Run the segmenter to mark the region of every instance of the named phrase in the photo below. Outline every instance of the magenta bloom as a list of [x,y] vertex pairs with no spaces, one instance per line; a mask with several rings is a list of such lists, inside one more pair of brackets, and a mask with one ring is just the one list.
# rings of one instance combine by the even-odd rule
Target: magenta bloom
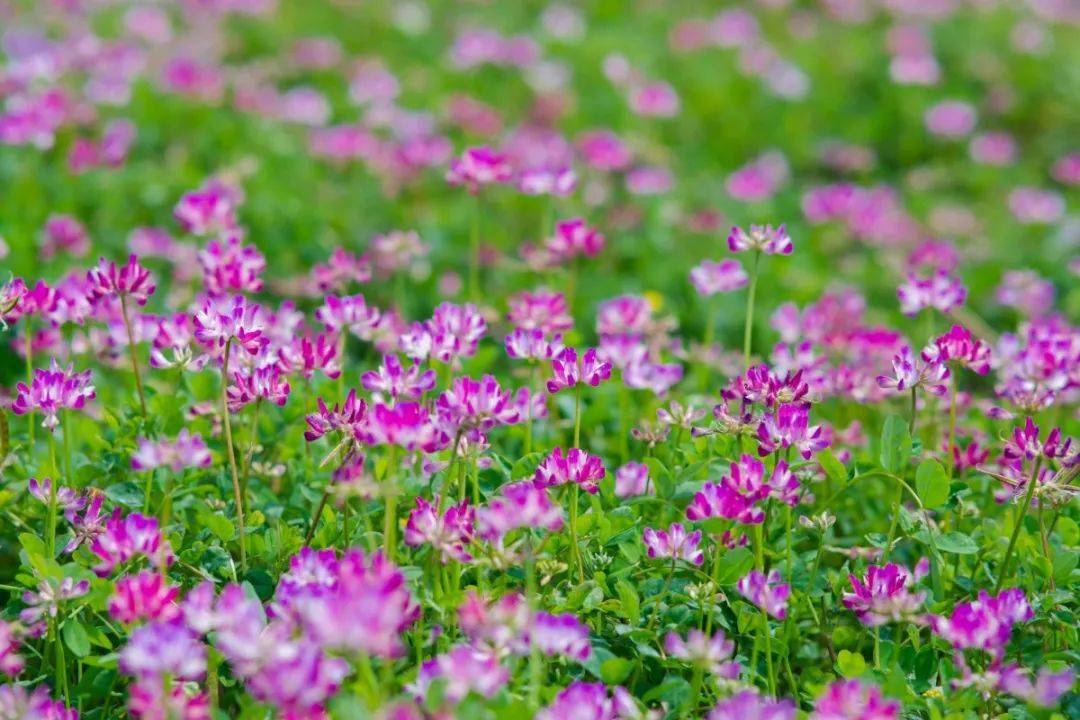
[[389,407],[380,403],[376,404],[372,413],[367,415],[366,422],[362,428],[356,426],[355,431],[363,435],[362,439],[371,444],[397,445],[411,451],[420,448],[431,448],[437,439],[437,431],[426,408],[418,403],[406,402]]
[[636,88],[630,93],[629,102],[632,110],[637,114],[643,117],[651,117],[670,118],[676,116],[680,109],[680,100],[674,88],[666,82],[653,82]]
[[21,644],[18,636],[19,630],[15,624],[0,620],[0,672],[13,677],[18,675],[24,669],[25,663],[24,658],[18,652]]
[[176,601],[179,594],[179,588],[168,584],[167,578],[155,571],[144,570],[138,574],[124,577],[117,581],[115,590],[108,603],[108,610],[111,617],[121,623],[128,624],[145,621],[168,621],[180,616],[181,611]]
[[598,230],[588,225],[583,218],[574,218],[556,223],[555,232],[545,243],[546,250],[558,261],[566,262],[580,256],[589,257],[594,257],[602,251],[605,245],[605,237]]
[[1071,691],[1076,680],[1076,674],[1073,669],[1067,668],[1056,672],[1047,667],[1040,668],[1033,683],[1030,677],[1030,673],[1015,665],[1010,665],[1002,669],[999,681],[1000,689],[1037,706],[1047,708],[1056,706],[1062,696]]
[[523,595],[515,592],[508,593],[497,600],[489,602],[474,592],[469,592],[458,610],[458,624],[462,632],[475,647],[489,651],[491,655],[501,658],[509,654],[528,655],[529,630],[532,622],[532,613]]
[[41,253],[44,259],[49,260],[61,253],[81,257],[87,254],[90,249],[90,238],[84,226],[75,218],[69,215],[53,214],[48,217],[43,228]]
[[1049,460],[1066,457],[1072,444],[1072,438],[1066,438],[1063,443],[1061,429],[1056,427],[1051,429],[1044,442],[1040,440],[1040,430],[1029,415],[1026,419],[1023,428],[1014,428],[1011,438],[1006,442],[1004,449],[1004,456],[1010,459],[1019,460],[1024,459],[1031,461],[1041,456]]
[[570,718],[586,718],[590,720],[635,720],[641,717],[641,713],[630,694],[620,686],[613,689],[611,696],[603,683],[587,683],[580,681],[575,681],[557,695],[551,704],[541,709],[535,716],[534,720],[566,720]]
[[419,700],[424,699],[432,683],[437,680],[442,680],[442,697],[449,703],[458,703],[471,693],[488,698],[494,696],[509,680],[509,673],[500,663],[498,659],[467,645],[458,645],[445,654],[424,662],[419,669],[416,679],[407,689]]
[[0,329],[6,328],[7,325],[22,316],[22,303],[28,292],[25,282],[20,278],[13,278],[0,287]]
[[809,716],[809,720],[896,720],[899,716],[900,706],[898,702],[885,699],[877,686],[864,683],[855,679],[836,681],[829,685],[824,693],[815,701],[814,710]]
[[707,482],[694,497],[686,510],[687,519],[697,521],[718,517],[734,520],[743,524],[759,524],[764,521],[764,508],[758,504],[770,496],[790,506],[797,504],[800,484],[784,461],[778,461],[769,479],[765,481],[765,464],[753,456],[743,455],[738,462],[730,464],[728,472],[718,483]]
[[726,259],[719,262],[705,260],[691,270],[689,277],[691,283],[699,294],[707,297],[723,292],[732,292],[748,285],[749,278],[741,263],[733,259]]
[[696,565],[701,565],[704,559],[703,551],[698,548],[703,534],[700,530],[688,534],[681,523],[672,523],[666,531],[646,527],[643,532],[643,541],[647,549],[647,553],[650,558],[662,558],[681,559]]
[[504,485],[500,490],[500,494],[489,502],[487,506],[478,509],[477,518],[481,536],[488,540],[499,540],[511,531],[521,528],[533,528],[557,531],[563,527],[563,514],[561,508],[552,502],[545,487],[539,486],[530,480]]
[[947,392],[946,380],[952,375],[946,364],[940,361],[940,355],[934,358],[934,353],[930,353],[934,360],[929,362],[922,357],[913,357],[910,346],[904,345],[892,360],[894,376],[877,376],[877,385],[884,389],[895,389],[898,393],[920,388],[933,395],[941,396]]
[[39,685],[31,694],[23,685],[12,683],[0,685],[0,706],[8,717],[29,720],[79,720],[79,712],[75,709],[70,709],[60,700],[51,700],[48,688],[44,685]]
[[710,712],[706,720],[780,720],[795,720],[796,710],[794,702],[789,699],[776,700],[760,695],[754,690],[744,690],[719,702]]
[[236,234],[230,234],[222,240],[210,240],[198,254],[198,260],[203,270],[205,289],[214,294],[233,292],[260,292],[263,288],[262,274],[266,267],[266,257],[253,245],[243,245],[241,237]]
[[529,636],[530,642],[536,646],[545,654],[551,656],[558,655],[584,662],[591,655],[591,646],[588,626],[581,622],[572,614],[553,615],[541,612],[536,614],[532,622]]
[[569,331],[573,326],[573,318],[569,315],[566,299],[562,293],[542,289],[533,292],[523,291],[512,295],[508,300],[507,320],[517,328],[528,331],[540,330],[544,335],[556,335]]
[[552,452],[535,470],[534,482],[540,487],[549,487],[573,483],[590,493],[597,493],[599,481],[605,477],[606,471],[600,458],[578,448],[572,448],[565,453],[561,447],[556,447]]
[[350,252],[341,247],[337,247],[332,250],[328,263],[313,265],[311,275],[316,287],[323,292],[336,292],[347,288],[351,282],[366,283],[372,279],[372,263],[367,254],[357,255]]
[[455,378],[449,389],[440,395],[436,402],[436,412],[441,428],[451,434],[464,430],[487,431],[497,426],[517,423],[521,417],[510,392],[502,390],[494,376],[486,375],[478,381],[468,377]]
[[222,351],[231,340],[235,340],[248,354],[255,355],[270,342],[266,335],[267,325],[260,306],[249,302],[243,295],[215,297],[207,298],[200,309],[193,314],[194,335],[197,341],[209,350],[216,352]]
[[854,592],[844,594],[842,600],[845,607],[853,611],[864,625],[873,627],[891,622],[897,622],[914,619],[926,598],[926,592],[910,592],[911,586],[924,574],[917,565],[914,575],[900,565],[890,563],[884,566],[869,566],[862,581],[852,573],[848,576]]
[[162,718],[173,718],[177,720],[207,720],[211,717],[209,698],[205,692],[200,691],[190,694],[188,689],[182,684],[174,684],[169,688],[159,679],[138,679],[130,686],[127,708],[132,717],[154,720]]
[[278,365],[283,373],[298,373],[310,381],[317,370],[333,380],[340,376],[341,370],[335,339],[325,334],[318,334],[314,338],[302,337],[296,339],[291,343],[278,349]]
[[771,570],[767,576],[759,571],[754,570],[737,582],[736,589],[746,599],[777,619],[782,620],[787,616],[787,600],[790,593],[790,585],[782,583],[780,573],[776,570]]
[[193,347],[195,340],[193,318],[183,312],[159,318],[157,331],[153,339],[149,365],[156,368],[179,368],[196,372],[201,370],[209,360],[209,354],[194,352]]
[[368,306],[362,293],[357,295],[339,297],[334,295],[326,296],[324,303],[315,313],[316,318],[325,325],[328,331],[338,336],[347,331],[362,340],[371,340],[379,326],[381,314],[375,306]]
[[1011,307],[1030,318],[1038,318],[1046,315],[1053,308],[1055,297],[1055,288],[1053,283],[1031,270],[1009,270],[1003,274],[1001,283],[995,290],[995,298],[998,303]]
[[929,363],[954,361],[961,366],[969,369],[980,375],[987,375],[990,369],[991,355],[990,346],[972,335],[969,330],[959,325],[953,325],[949,331],[939,337],[921,353],[923,360]]
[[664,642],[664,649],[669,656],[677,658],[699,667],[717,677],[732,680],[737,679],[740,669],[739,663],[732,660],[734,652],[734,643],[726,638],[723,632],[719,630],[711,637],[695,628],[690,630],[686,639],[675,633],[667,633]]
[[946,100],[936,104],[925,112],[924,121],[926,128],[933,134],[943,138],[954,139],[966,136],[974,129],[977,119],[977,115],[974,107],[968,103],[955,100]]
[[906,282],[898,287],[897,293],[901,306],[901,312],[912,317],[925,308],[934,308],[943,313],[948,313],[951,309],[964,303],[968,292],[959,279],[953,276],[947,270],[939,270],[934,275],[925,279],[913,274],[909,275]]
[[168,677],[178,680],[200,680],[206,671],[205,647],[193,632],[182,623],[175,621],[156,621],[135,629],[131,634],[128,643],[120,652],[119,666],[123,672],[143,679]]
[[796,447],[804,459],[809,459],[812,455],[828,446],[829,442],[820,425],[808,426],[809,404],[790,403],[779,405],[774,413],[766,413],[758,427],[757,435],[759,442],[758,452],[762,457],[780,449],[792,446]]
[[431,340],[431,356],[446,364],[455,358],[471,357],[475,354],[479,341],[487,331],[487,324],[477,307],[470,303],[461,306],[445,302],[436,307],[432,317],[427,323],[426,328]]
[[212,235],[233,230],[238,227],[236,216],[235,197],[225,186],[219,183],[208,183],[204,188],[184,194],[180,199],[174,209],[174,216],[187,233],[199,236]]
[[247,405],[260,400],[266,400],[279,406],[284,406],[291,391],[290,385],[277,365],[270,365],[248,371],[239,370],[233,373],[233,383],[227,387],[227,405],[230,412],[236,413]]
[[47,617],[54,618],[58,616],[60,604],[68,600],[84,596],[89,592],[90,586],[88,581],[84,580],[76,582],[73,578],[67,577],[59,581],[54,579],[42,580],[38,585],[36,591],[25,591],[21,598],[23,602],[27,607],[20,612],[19,619],[24,625],[32,626]]
[[317,402],[318,411],[307,415],[305,419],[308,428],[305,432],[305,439],[309,442],[315,441],[331,431],[347,432],[351,437],[362,433],[366,425],[367,411],[367,405],[363,399],[358,398],[355,389],[350,391],[344,402],[328,408],[323,399],[319,398]]
[[592,348],[587,349],[579,361],[577,351],[571,347],[565,347],[552,361],[552,367],[553,377],[547,380],[547,391],[553,395],[561,390],[573,387],[582,381],[596,388],[601,382],[610,379],[612,366],[610,362],[600,357],[596,349]]
[[55,497],[53,497],[53,483],[51,479],[46,478],[39,481],[35,478],[30,478],[27,483],[29,493],[45,505],[48,506],[55,501],[57,510],[63,513],[69,520],[74,517],[75,513],[86,506],[87,500],[71,487],[59,486],[55,487]]
[[436,380],[436,373],[432,370],[422,370],[417,362],[412,363],[406,370],[397,355],[383,355],[382,363],[376,370],[364,372],[361,376],[361,382],[364,388],[370,392],[387,396],[392,402],[400,398],[410,400],[420,400],[424,394],[434,389]]
[[649,473],[648,468],[645,464],[636,462],[628,462],[616,470],[615,481],[615,495],[622,498],[642,495],[647,492],[649,484]]
[[132,468],[138,471],[155,469],[159,467],[168,467],[173,473],[179,473],[189,467],[208,467],[211,463],[211,455],[200,434],[192,434],[185,427],[179,433],[174,441],[162,440],[153,441],[145,438],[137,438],[138,447],[131,460]]
[[738,226],[733,226],[728,237],[728,247],[733,252],[755,251],[770,255],[778,254],[789,255],[793,252],[793,244],[783,224],[774,229],[771,225],[752,225],[748,231]]
[[141,306],[145,304],[155,288],[150,272],[138,262],[136,255],[131,254],[126,265],[118,267],[116,263],[101,259],[96,267],[87,272],[87,298],[92,303],[106,297],[122,297],[129,298]]
[[174,558],[170,545],[160,532],[157,519],[152,517],[148,518],[138,513],[132,513],[125,517],[121,516],[121,511],[118,507],[104,525],[104,530],[93,539],[90,549],[93,554],[98,556],[100,562],[93,568],[95,573],[103,577],[109,574],[116,566],[138,557],[145,557],[158,568],[172,564]]
[[466,149],[458,158],[451,160],[450,167],[446,175],[446,181],[452,185],[465,185],[471,193],[476,194],[481,187],[491,184],[499,184],[509,182],[512,178],[513,172],[507,156],[486,145]]
[[508,356],[513,359],[534,360],[542,361],[551,359],[562,350],[561,338],[557,337],[550,341],[541,329],[528,330],[520,327],[515,329],[504,339],[504,345]]
[[473,540],[476,512],[466,500],[451,506],[440,516],[438,512],[439,500],[437,496],[431,504],[419,496],[415,498],[416,506],[409,515],[404,534],[404,542],[410,546],[419,546],[429,544],[440,553],[444,565],[450,558],[460,562],[468,562],[473,558],[464,548]]
[[931,616],[930,621],[934,633],[946,640],[956,649],[978,649],[989,653],[997,659],[1002,659],[1015,623],[1030,620],[1034,613],[1021,588],[1012,588],[993,597],[984,591],[980,592],[977,600],[956,606],[950,616]]
[[36,369],[30,386],[20,382],[16,386],[17,396],[10,406],[14,415],[21,415],[31,412],[39,412],[43,414],[42,426],[53,432],[59,424],[58,414],[64,409],[77,410],[82,409],[87,401],[96,397],[95,387],[91,382],[91,370],[76,373],[70,364],[67,369],[61,369],[53,357],[49,369]]

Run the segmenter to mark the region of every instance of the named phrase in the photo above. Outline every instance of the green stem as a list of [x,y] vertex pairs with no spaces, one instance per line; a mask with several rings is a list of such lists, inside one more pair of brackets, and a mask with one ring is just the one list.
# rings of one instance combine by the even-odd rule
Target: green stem
[[743,345],[744,357],[744,366],[749,366],[750,360],[752,340],[752,331],[753,327],[757,285],[759,264],[761,252],[755,250],[751,270],[745,321],[744,326],[744,341]]
[[1000,570],[998,580],[995,586],[995,594],[999,592],[1008,576],[1009,570],[1009,564],[1025,517],[1033,496],[1041,464],[1041,457],[1035,463],[1028,483],[1028,487],[1021,505],[1017,510],[1013,530]]
[[243,504],[243,495],[241,489],[235,454],[231,424],[230,414],[227,401],[228,373],[230,360],[232,338],[228,339],[225,346],[222,367],[220,396],[228,462],[230,467],[236,507],[236,518],[239,543],[241,572],[245,572],[247,560],[246,553],[246,534]]
[[479,194],[475,198],[471,221],[470,236],[470,259],[468,288],[470,300],[475,303],[480,300],[480,280],[479,276],[480,256],[480,218],[481,208]]
[[569,511],[569,519],[572,550],[572,557],[576,565],[579,581],[583,583],[585,578],[584,577],[583,560],[579,545],[577,530],[578,504],[579,496],[579,487],[577,483],[573,483],[570,490]]
[[580,448],[580,431],[581,409],[581,381],[575,386],[574,430],[573,445],[574,448]]
[[[1052,556],[1048,540],[1048,535],[1044,519],[1044,507],[1040,503],[1038,514],[1038,519],[1042,548],[1049,567],[1053,569]],[[1048,575],[1048,584],[1051,591],[1055,590],[1055,583],[1052,571]]]
[[[526,581],[526,597],[531,613],[535,614],[539,609],[535,560],[533,553],[531,533],[526,529],[524,553],[524,558]],[[530,711],[535,711],[540,705],[539,696],[542,679],[542,660],[539,646],[535,643],[531,643],[529,657],[529,676],[528,694]]]
[[136,355],[136,349],[134,336],[127,307],[126,295],[122,293],[119,296],[120,300],[122,317],[128,339],[128,346],[130,362],[134,378],[136,388],[140,403],[141,412],[144,419],[147,417],[147,408]]
[[951,385],[951,396],[949,418],[949,434],[948,451],[949,477],[952,477],[955,467],[955,439],[956,417],[956,409],[958,389],[958,378],[954,376]]
[[[32,387],[34,374],[33,365],[33,336],[30,316],[27,315],[24,330],[26,372],[27,378],[26,382],[28,387]],[[35,442],[35,421],[32,407],[27,413],[28,431],[28,453],[32,453]]]
[[387,469],[383,484],[386,495],[385,504],[384,531],[384,546],[387,559],[393,562],[395,557],[396,543],[396,531],[397,527],[396,518],[397,487],[395,487],[397,458],[397,445],[391,445],[389,451]]

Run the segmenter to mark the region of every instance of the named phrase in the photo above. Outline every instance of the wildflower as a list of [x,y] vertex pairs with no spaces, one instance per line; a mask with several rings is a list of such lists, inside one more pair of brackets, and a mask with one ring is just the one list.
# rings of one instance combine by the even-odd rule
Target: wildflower
[[159,467],[167,467],[174,473],[182,472],[185,468],[196,467],[208,467],[211,463],[211,455],[200,434],[192,434],[184,427],[173,441],[162,440],[153,441],[145,438],[137,438],[138,447],[131,460],[132,468],[139,471],[153,470]]
[[209,184],[202,189],[184,194],[180,199],[174,209],[174,216],[187,233],[200,236],[212,235],[237,229],[236,209],[233,195],[221,184]]
[[578,184],[578,176],[572,168],[566,167],[549,168],[545,167],[529,167],[521,170],[518,174],[517,187],[524,195],[537,196],[548,195],[558,197],[567,197],[572,195]]
[[916,568],[915,574],[910,573],[907,569],[893,563],[882,566],[869,566],[862,581],[853,574],[848,575],[854,592],[844,594],[842,600],[845,607],[853,611],[864,625],[872,627],[887,623],[913,619],[927,596],[924,592],[910,592],[910,586],[921,577],[920,567]]
[[437,495],[431,504],[419,496],[415,498],[416,506],[410,514],[405,528],[404,541],[408,546],[417,546],[429,544],[440,553],[444,564],[450,559],[460,562],[469,562],[472,556],[464,549],[473,539],[476,512],[466,500],[451,506],[440,516],[438,510],[440,502]]
[[206,672],[205,648],[193,632],[180,622],[174,621],[155,621],[135,629],[131,634],[128,642],[120,652],[119,665],[123,672],[144,679],[167,677],[178,680],[200,680]]
[[45,260],[49,260],[59,254],[72,255],[78,257],[84,256],[90,250],[90,238],[84,226],[75,218],[69,215],[53,214],[48,217],[42,230],[42,256]]
[[969,134],[974,128],[977,118],[976,112],[973,106],[965,102],[954,100],[948,100],[937,103],[926,111],[923,122],[931,133],[940,137],[951,139],[963,137]]
[[192,317],[185,313],[178,313],[158,319],[157,330],[153,338],[150,356],[150,366],[157,368],[179,368],[196,372],[202,369],[210,358],[207,354],[193,352],[192,347],[195,329]]
[[329,408],[321,397],[317,400],[317,412],[308,414],[305,419],[308,428],[305,432],[305,438],[309,443],[332,431],[344,432],[350,437],[363,432],[366,425],[367,413],[367,405],[363,399],[358,398],[355,390],[351,390],[344,401]]
[[79,720],[79,712],[75,709],[70,709],[60,700],[55,701],[50,698],[48,688],[43,685],[37,687],[32,693],[28,692],[25,686],[17,684],[5,684],[0,686],[0,710],[4,713],[5,717],[17,720]]
[[477,518],[481,536],[489,540],[501,539],[511,531],[521,528],[535,528],[556,531],[563,527],[563,514],[561,508],[552,502],[545,487],[539,486],[530,481],[506,484],[500,489],[500,493],[485,506],[477,509]]
[[554,394],[561,390],[576,386],[579,382],[584,382],[596,388],[602,382],[610,379],[612,366],[610,362],[601,358],[595,348],[588,348],[579,361],[577,352],[574,348],[566,347],[552,361],[552,367],[553,377],[547,381],[547,388],[549,393]]
[[269,365],[249,371],[239,370],[233,373],[233,383],[226,388],[227,405],[230,412],[238,412],[245,406],[256,401],[265,400],[284,407],[291,390],[290,385],[277,365]]
[[182,684],[168,684],[156,679],[137,679],[129,688],[128,710],[133,717],[149,720],[158,720],[162,718],[173,718],[177,720],[207,720],[211,719],[209,698],[205,692],[199,691],[192,692],[189,687]]
[[267,327],[259,305],[249,302],[243,295],[215,297],[207,298],[199,310],[194,313],[192,320],[196,340],[210,351],[221,352],[231,340],[235,340],[245,351],[254,356],[270,343],[266,333]]
[[719,630],[711,637],[696,628],[690,630],[686,639],[675,633],[667,633],[664,642],[664,649],[667,654],[701,668],[718,678],[733,680],[737,679],[740,669],[739,662],[733,661],[734,643],[726,638],[723,632]]
[[636,462],[629,462],[615,470],[615,495],[620,498],[631,497],[646,494],[649,486],[649,470],[645,464]]
[[134,575],[123,577],[117,581],[115,590],[108,603],[108,610],[111,617],[121,623],[130,624],[140,621],[169,621],[180,616],[181,611],[176,601],[179,594],[179,588],[168,584],[167,579],[159,572],[146,570]]
[[419,234],[414,231],[393,231],[382,235],[377,235],[371,239],[371,250],[375,267],[386,273],[404,270],[419,263],[429,252],[429,246],[421,240]]
[[737,582],[736,589],[746,599],[777,619],[782,620],[787,616],[787,599],[790,594],[790,585],[782,583],[780,573],[776,570],[771,570],[767,576],[759,571],[754,570]]
[[13,278],[0,287],[0,329],[6,328],[8,323],[12,322],[22,315],[21,304],[28,291],[24,281],[20,278]]
[[77,490],[69,487],[57,486],[55,490],[55,497],[53,497],[53,483],[51,479],[46,478],[39,481],[35,478],[30,478],[28,482],[28,492],[48,507],[54,503],[58,511],[62,511],[69,520],[74,517],[76,512],[86,506],[87,500],[79,494]]
[[569,718],[587,717],[591,720],[634,720],[640,717],[640,713],[629,693],[623,687],[616,687],[609,696],[607,686],[602,683],[587,683],[580,681],[574,681],[557,695],[553,701],[536,714],[535,720],[565,720]]
[[337,379],[340,375],[341,369],[336,340],[331,336],[319,333],[314,337],[300,337],[278,349],[278,366],[282,372],[289,374],[299,372],[306,380],[311,380],[317,370],[328,378]]
[[550,341],[541,329],[528,330],[520,327],[515,329],[505,337],[504,344],[508,356],[513,359],[535,360],[539,361],[550,360],[562,350],[561,340],[558,336]]
[[511,392],[502,390],[494,376],[486,375],[478,381],[468,377],[455,378],[449,389],[440,395],[436,402],[436,411],[439,421],[443,428],[456,432],[463,430],[473,430],[486,431],[498,425],[516,424],[520,419],[520,414],[512,399]]
[[1009,194],[1007,202],[1011,213],[1022,224],[1044,224],[1057,222],[1064,214],[1066,207],[1064,197],[1056,191],[1025,186],[1016,188]]
[[1067,456],[1072,443],[1072,438],[1066,438],[1063,443],[1061,429],[1056,427],[1050,430],[1044,441],[1040,441],[1040,430],[1029,415],[1026,419],[1023,428],[1014,428],[1011,438],[1005,443],[1004,456],[1010,459],[1023,459],[1031,461],[1041,457],[1050,460]]
[[18,654],[20,644],[18,628],[15,624],[0,620],[0,672],[13,677],[18,675],[23,669],[25,664],[24,658]]
[[546,239],[545,248],[557,261],[567,262],[579,256],[593,257],[603,250],[605,243],[605,236],[589,225],[582,218],[574,218],[556,223],[554,235]]
[[418,403],[408,402],[389,407],[380,403],[376,404],[373,411],[368,417],[363,430],[364,440],[372,444],[396,445],[411,450],[433,446],[437,439],[437,431],[426,408]]
[[775,700],[758,694],[755,690],[742,690],[734,695],[719,702],[710,712],[705,720],[748,720],[752,718],[756,720],[795,720],[796,710],[794,702],[788,699]]
[[328,263],[314,265],[311,272],[316,288],[322,292],[338,291],[347,288],[351,282],[365,283],[371,280],[372,274],[371,259],[365,254],[359,256],[349,252],[341,247],[337,247],[331,252]]
[[426,327],[431,339],[431,356],[446,364],[455,358],[471,357],[475,354],[479,340],[483,337],[487,329],[487,323],[474,304],[458,305],[445,302],[437,306]]
[[106,531],[105,522],[100,514],[104,498],[102,494],[97,492],[92,492],[85,512],[82,517],[74,516],[70,518],[73,528],[73,536],[64,549],[64,553],[72,553],[80,546],[84,544],[90,544],[101,534]]
[[532,622],[529,634],[529,641],[544,653],[550,656],[559,655],[582,661],[587,660],[591,653],[591,646],[588,627],[582,623],[572,614],[553,615],[541,612],[536,614]]
[[572,448],[564,453],[562,447],[556,447],[549,456],[535,470],[534,481],[539,487],[549,487],[573,483],[590,493],[597,493],[599,481],[605,477],[606,472],[600,458],[578,448]]
[[27,591],[22,594],[22,601],[27,607],[20,612],[19,618],[22,623],[29,626],[34,624],[45,618],[57,618],[59,611],[59,607],[63,602],[86,595],[90,589],[89,581],[85,580],[77,581],[71,577],[66,577],[61,580],[49,579],[43,580],[39,583],[36,591]]
[[662,558],[681,559],[696,565],[701,565],[704,559],[704,552],[698,548],[702,535],[700,530],[688,534],[681,523],[672,523],[666,531],[645,527],[643,534],[643,540],[647,549],[647,553],[650,558]]
[[458,610],[458,624],[462,632],[476,648],[481,648],[494,657],[500,658],[508,654],[524,655],[528,653],[528,634],[532,621],[532,613],[523,595],[519,593],[509,593],[496,600],[490,602],[473,592],[469,592]]
[[424,662],[419,669],[416,679],[408,688],[418,700],[424,698],[432,683],[437,680],[442,680],[442,698],[451,703],[457,703],[473,692],[488,699],[509,682],[509,672],[494,658],[466,645],[459,645],[444,654]]
[[750,250],[770,255],[778,254],[789,255],[793,252],[793,244],[783,224],[774,229],[771,225],[752,225],[748,231],[738,226],[733,226],[728,237],[728,247],[733,252],[742,252]]
[[1055,288],[1053,283],[1031,270],[1011,270],[1004,273],[1001,282],[995,290],[995,298],[998,303],[1014,308],[1027,317],[1036,318],[1044,316],[1052,309],[1055,298]]
[[16,386],[17,395],[11,406],[12,411],[16,416],[35,411],[43,414],[42,426],[54,432],[59,423],[59,413],[64,409],[77,410],[82,409],[87,401],[93,399],[96,395],[95,387],[91,382],[91,371],[87,370],[80,373],[74,372],[72,364],[65,369],[60,368],[54,357],[48,369],[36,369],[30,386],[20,382]]
[[1030,677],[1030,673],[1012,664],[1002,670],[999,683],[1001,689],[1034,705],[1046,708],[1055,706],[1063,695],[1072,690],[1077,675],[1073,669],[1067,668],[1056,672],[1047,667],[1040,668],[1033,683]]
[[879,687],[854,680],[838,680],[830,684],[814,704],[814,711],[809,715],[810,720],[895,720],[899,718],[900,706],[898,702],[884,699]]
[[976,649],[985,651],[997,658],[1003,657],[1005,648],[1015,623],[1028,620],[1034,615],[1022,589],[1014,588],[993,596],[984,591],[980,591],[977,600],[955,606],[950,617],[940,616],[931,616],[930,623],[934,633],[946,640],[956,649]]
[[732,259],[726,259],[719,262],[705,260],[690,271],[690,281],[699,295],[708,297],[723,292],[732,292],[746,286],[750,279],[739,261]]
[[924,355],[917,358],[912,355],[911,348],[905,344],[893,358],[893,377],[883,375],[877,376],[877,384],[884,389],[893,389],[900,392],[922,388],[927,392],[936,396],[944,395],[948,389],[945,382],[952,374],[940,355],[932,352],[928,361]]
[[174,558],[168,541],[163,538],[156,518],[148,518],[138,513],[132,513],[123,518],[118,507],[105,523],[104,531],[94,537],[91,544],[91,552],[100,558],[100,562],[92,569],[100,576],[106,576],[117,566],[137,557],[146,557],[156,566],[166,566],[172,564]]
[[573,320],[568,311],[566,298],[562,293],[542,289],[531,292],[523,291],[512,295],[508,300],[507,320],[518,329],[526,331],[539,331],[545,335],[556,335],[569,331],[573,326]]
[[417,362],[404,369],[397,355],[390,354],[383,356],[382,364],[375,370],[362,373],[361,380],[363,387],[370,392],[384,394],[394,401],[399,398],[411,400],[420,400],[424,394],[435,388],[436,374],[433,370],[422,370]]
[[512,170],[506,156],[487,146],[481,146],[466,149],[461,156],[452,160],[445,180],[452,185],[466,185],[470,193],[476,194],[482,186],[499,183],[505,183],[512,179]]
[[758,452],[762,457],[779,449],[791,446],[796,447],[804,459],[809,459],[812,455],[828,446],[829,442],[825,437],[821,426],[808,426],[809,404],[792,403],[779,405],[774,413],[766,413],[758,427],[757,434],[759,442]]
[[913,274],[909,275],[906,282],[898,287],[897,293],[903,313],[912,317],[925,308],[933,308],[943,313],[948,313],[951,309],[964,303],[968,292],[959,279],[953,276],[947,270],[939,270],[927,279]]
[[315,311],[316,318],[325,325],[328,331],[338,336],[347,331],[362,340],[368,341],[372,339],[379,326],[381,315],[379,309],[368,305],[362,293],[357,295],[339,297],[335,295],[326,296],[323,305]]
[[990,346],[973,337],[967,329],[959,325],[953,325],[949,331],[938,338],[921,353],[922,359],[928,363],[952,361],[981,375],[985,375],[990,371],[991,351]]
[[155,289],[149,270],[139,264],[136,255],[131,254],[126,265],[118,268],[115,262],[109,262],[102,258],[97,266],[87,273],[87,297],[93,304],[102,298],[111,297],[129,298],[140,306],[144,305]]

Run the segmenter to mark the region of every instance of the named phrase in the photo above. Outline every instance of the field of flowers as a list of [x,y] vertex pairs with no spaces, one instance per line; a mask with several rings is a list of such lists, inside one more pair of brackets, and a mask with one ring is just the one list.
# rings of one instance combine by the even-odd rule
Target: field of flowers
[[472,0],[0,0],[0,720],[321,720],[892,720],[1077,719],[1080,380],[1080,7],[1072,0],[762,0],[720,4],[679,0],[510,1]]

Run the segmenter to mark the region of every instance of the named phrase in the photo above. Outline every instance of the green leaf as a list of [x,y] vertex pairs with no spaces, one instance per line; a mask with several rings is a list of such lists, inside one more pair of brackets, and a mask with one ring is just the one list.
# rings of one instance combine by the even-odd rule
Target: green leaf
[[737,547],[726,552],[720,559],[717,580],[720,586],[733,584],[746,574],[752,566],[754,561],[752,552],[744,547]]
[[616,584],[616,590],[620,599],[622,614],[633,627],[638,625],[640,621],[640,601],[639,596],[636,590],[631,584],[624,580],[619,580]]
[[848,678],[861,676],[865,671],[867,666],[865,660],[861,654],[847,650],[842,650],[838,653],[836,666],[841,675]]
[[623,658],[616,657],[603,661],[600,666],[600,677],[607,685],[616,685],[624,681],[630,674],[634,667],[634,662]]
[[90,650],[90,640],[86,630],[77,619],[72,618],[65,622],[62,629],[62,635],[64,642],[76,657],[82,658],[89,654]]
[[201,508],[198,515],[198,522],[223,542],[229,542],[235,537],[235,527],[230,519],[224,515],[213,512],[206,508]]
[[978,553],[979,547],[969,535],[954,531],[950,531],[933,538],[934,544],[939,551],[955,554],[965,555]]
[[897,415],[889,415],[884,424],[881,438],[880,463],[884,469],[895,474],[900,472],[906,465],[911,453],[911,439],[906,422]]
[[916,472],[916,491],[921,501],[926,508],[935,508],[945,504],[949,497],[950,483],[943,467],[935,459],[927,459],[920,463]]
[[127,481],[108,486],[104,491],[106,496],[111,500],[122,505],[133,508],[141,508],[144,503],[144,488],[133,482]]
[[825,449],[816,456],[819,463],[829,479],[838,486],[842,486],[847,483],[848,475],[847,471],[843,464],[835,457],[831,450]]

